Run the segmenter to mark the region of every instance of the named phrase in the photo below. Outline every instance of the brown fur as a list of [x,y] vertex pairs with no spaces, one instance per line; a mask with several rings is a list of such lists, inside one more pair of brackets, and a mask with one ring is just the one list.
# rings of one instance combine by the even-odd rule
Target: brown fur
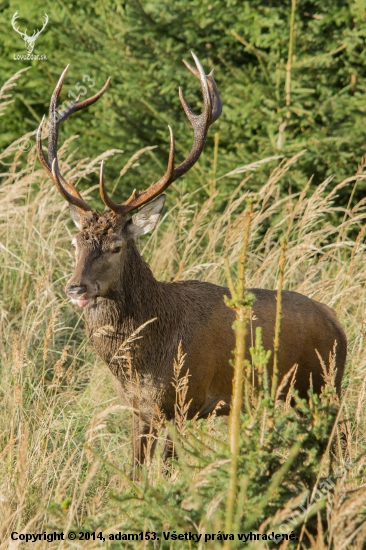
[[[84,218],[77,239],[77,265],[68,286],[84,285],[91,300],[85,309],[87,330],[96,351],[115,376],[117,390],[122,399],[137,410],[135,426],[134,449],[135,463],[142,463],[145,459],[146,436],[160,412],[168,420],[174,420],[175,391],[172,384],[174,363],[180,342],[186,355],[184,369],[189,369],[189,386],[187,401],[192,399],[188,416],[208,417],[220,400],[226,404],[220,409],[219,414],[228,414],[230,405],[233,373],[229,363],[235,344],[232,326],[236,314],[224,304],[224,295],[229,296],[228,289],[209,283],[195,281],[157,282],[149,267],[142,259],[128,232],[129,222],[110,214],[88,213]],[[317,350],[327,365],[335,340],[337,344],[337,362],[336,386],[339,394],[346,356],[346,336],[332,309],[322,304],[295,292],[284,291],[283,296],[283,310],[279,361],[281,378],[294,364],[298,364],[296,386],[301,397],[306,397],[311,374],[314,392],[320,392],[323,381]],[[258,325],[263,328],[263,344],[265,349],[273,349],[276,303],[276,290],[250,289],[255,296],[253,308],[254,318],[252,325],[253,333]],[[143,324],[156,317],[156,320],[146,325],[136,339],[120,350],[121,345]],[[116,242],[121,246],[117,253],[109,252]],[[164,455],[172,455],[168,441]],[[247,349],[251,346],[251,334],[249,329]],[[268,371],[273,368],[271,358]]]

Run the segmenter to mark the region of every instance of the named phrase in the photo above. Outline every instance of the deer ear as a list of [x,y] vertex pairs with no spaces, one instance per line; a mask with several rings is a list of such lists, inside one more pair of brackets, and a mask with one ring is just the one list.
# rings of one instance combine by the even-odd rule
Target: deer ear
[[130,237],[134,239],[153,230],[157,223],[164,205],[166,195],[160,195],[154,200],[140,208],[136,214],[134,214],[130,220],[128,220],[125,227]]
[[69,204],[69,208],[71,217],[75,224],[78,230],[81,231],[81,214],[79,209],[75,206],[71,204]]

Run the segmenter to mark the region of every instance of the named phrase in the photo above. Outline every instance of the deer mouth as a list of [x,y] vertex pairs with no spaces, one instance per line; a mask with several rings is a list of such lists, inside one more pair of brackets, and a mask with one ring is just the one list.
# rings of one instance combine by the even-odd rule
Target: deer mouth
[[71,302],[76,305],[77,305],[82,308],[86,307],[87,305],[90,301],[90,299],[71,299]]
[[87,306],[90,301],[94,296],[90,296],[90,288],[88,292],[87,286],[82,284],[69,284],[66,289],[66,293],[72,303],[77,306],[83,308]]

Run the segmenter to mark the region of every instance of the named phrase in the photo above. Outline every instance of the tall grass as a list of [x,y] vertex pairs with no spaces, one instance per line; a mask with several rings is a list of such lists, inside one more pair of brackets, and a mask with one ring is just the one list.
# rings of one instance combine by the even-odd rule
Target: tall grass
[[[18,149],[18,141],[0,156],[2,168],[0,192],[1,375],[0,428],[0,548],[9,548],[10,532],[77,531],[103,531],[104,535],[125,530],[156,530],[161,540],[148,543],[153,548],[192,548],[190,541],[164,541],[160,531],[215,533],[224,529],[226,493],[229,483],[230,452],[226,422],[214,416],[206,423],[194,423],[174,436],[180,460],[172,465],[171,477],[162,477],[159,451],[140,483],[128,479],[131,459],[131,411],[120,405],[114,391],[112,376],[97,358],[85,336],[82,316],[65,298],[63,288],[72,270],[71,236],[74,232],[66,205],[37,163],[34,144],[26,154]],[[179,194],[179,184],[168,200],[168,207],[157,230],[139,246],[158,280],[195,279],[226,284],[224,256],[228,258],[232,278],[241,277],[237,270],[247,221],[246,200],[256,201],[251,218],[250,238],[246,250],[246,286],[276,288],[280,277],[281,237],[285,237],[287,245],[284,263],[284,288],[297,291],[334,307],[348,335],[348,359],[340,411],[334,422],[332,389],[310,399],[310,406],[298,402],[299,415],[286,403],[262,407],[261,397],[251,400],[252,417],[242,415],[238,462],[236,503],[232,502],[232,529],[262,532],[280,527],[298,509],[306,493],[316,504],[310,516],[290,523],[301,540],[281,542],[278,548],[365,548],[366,526],[362,522],[365,512],[366,354],[364,346],[366,290],[365,247],[363,240],[366,214],[363,200],[351,209],[341,210],[333,204],[338,192],[364,178],[362,165],[357,175],[334,187],[330,177],[310,195],[309,184],[299,194],[280,195],[281,181],[304,152],[279,162],[255,197],[250,189],[250,176],[243,180],[229,197],[225,190],[225,178],[207,184],[208,198],[201,206],[196,206],[194,195]],[[97,171],[101,160],[117,152],[109,151],[96,160],[78,160],[67,153],[67,143],[60,148],[61,170],[73,183]],[[70,546],[147,547],[147,542],[66,542],[33,542],[35,548],[62,548]],[[257,336],[252,334],[254,364],[265,365],[265,353]],[[315,498],[320,482],[330,475],[333,485],[319,504]],[[200,542],[197,548],[221,548],[221,541]],[[267,548],[270,543],[256,541],[244,547]],[[27,166],[20,169],[19,156],[27,154]],[[19,542],[11,541],[11,548],[18,548]]]

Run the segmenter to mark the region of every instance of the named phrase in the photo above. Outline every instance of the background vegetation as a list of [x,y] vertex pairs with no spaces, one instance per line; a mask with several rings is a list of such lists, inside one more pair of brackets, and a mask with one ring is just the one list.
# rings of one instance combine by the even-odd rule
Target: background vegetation
[[[118,548],[193,548],[194,543],[162,540],[162,531],[213,533],[233,531],[294,532],[297,540],[275,545],[267,541],[243,544],[243,548],[364,549],[366,536],[365,436],[366,430],[366,393],[364,232],[365,228],[363,134],[363,46],[364,2],[221,2],[156,2],[99,3],[2,3],[0,16],[1,82],[11,79],[0,91],[1,154],[0,217],[0,549],[20,546],[10,539],[10,532],[99,531],[103,533],[157,531],[159,542],[96,542],[34,543],[35,548],[97,547]],[[180,464],[172,464],[170,477],[162,477],[159,451],[140,481],[132,484],[128,477],[131,460],[131,412],[116,399],[111,373],[98,361],[85,336],[82,315],[66,301],[63,288],[72,268],[71,236],[75,231],[64,203],[36,159],[34,130],[47,110],[50,94],[64,65],[72,61],[63,100],[86,73],[97,82],[93,91],[111,74],[114,84],[98,105],[68,121],[61,133],[61,171],[84,190],[83,195],[101,207],[94,188],[101,159],[108,159],[109,186],[121,200],[133,187],[141,187],[164,172],[167,147],[166,123],[173,122],[181,157],[188,151],[192,137],[178,100],[177,89],[181,84],[192,103],[200,106],[198,85],[180,63],[193,48],[207,68],[215,67],[225,107],[221,120],[213,127],[204,154],[197,167],[168,192],[168,206],[157,230],[139,245],[158,280],[197,278],[225,285],[224,253],[235,277],[246,221],[246,199],[256,198],[248,250],[246,280],[248,287],[278,288],[280,237],[286,237],[285,286],[334,307],[348,335],[349,349],[341,403],[334,394],[331,357],[326,361],[325,386],[321,397],[309,395],[309,403],[271,400],[263,386],[251,395],[251,410],[241,415],[238,468],[233,515],[228,522],[227,499],[232,458],[225,419],[211,418],[208,422],[187,424],[180,417],[175,441],[180,450]],[[48,62],[32,62],[29,70],[12,75],[27,64],[13,60],[14,53],[24,53],[23,44],[10,27],[11,16],[18,8],[28,29],[47,12],[51,22],[36,43],[35,53],[47,53]],[[264,352],[258,343],[253,362],[263,370]],[[196,548],[222,548],[222,541],[211,541]]]
[[[182,64],[182,58],[189,59],[191,50],[195,51],[206,70],[214,68],[224,104],[223,115],[211,132],[205,152],[198,167],[184,178],[188,188],[195,189],[203,184],[202,169],[211,177],[221,176],[237,167],[270,156],[295,154],[306,147],[307,152],[298,162],[294,171],[283,179],[281,192],[301,189],[309,177],[316,186],[331,174],[335,174],[338,182],[355,171],[360,158],[365,152],[364,126],[366,77],[365,72],[365,0],[307,0],[282,2],[275,0],[182,0],[74,1],[35,0],[31,2],[1,0],[0,5],[0,52],[2,81],[10,77],[21,67],[32,66],[19,80],[7,122],[0,135],[0,146],[6,146],[20,136],[35,129],[48,109],[50,95],[64,67],[71,62],[62,100],[78,95],[75,86],[88,74],[96,86],[87,89],[89,94],[102,86],[109,75],[113,84],[98,106],[69,120],[62,130],[62,138],[79,134],[80,138],[72,145],[79,148],[81,157],[93,158],[108,149],[119,147],[126,152],[107,165],[107,175],[115,182],[127,158],[141,147],[157,145],[157,149],[140,158],[123,187],[116,190],[117,198],[159,177],[164,170],[168,149],[167,123],[171,124],[177,137],[178,157],[182,159],[189,149],[193,136],[178,99],[178,86],[182,87],[192,104],[200,108],[201,100],[197,82]],[[45,11],[49,16],[48,26],[36,41],[35,53],[47,55],[48,61],[14,61],[14,54],[25,53],[23,41],[11,28],[11,18],[19,9],[19,24],[29,32],[40,27]],[[218,163],[214,168],[213,144],[215,131],[218,136]],[[255,188],[263,183],[265,176],[260,170],[250,185]],[[240,174],[224,181],[232,190],[239,180]],[[346,204],[349,197],[348,189],[340,193],[340,202]],[[361,185],[356,197],[361,198],[365,187]],[[195,198],[208,196],[204,191]]]

